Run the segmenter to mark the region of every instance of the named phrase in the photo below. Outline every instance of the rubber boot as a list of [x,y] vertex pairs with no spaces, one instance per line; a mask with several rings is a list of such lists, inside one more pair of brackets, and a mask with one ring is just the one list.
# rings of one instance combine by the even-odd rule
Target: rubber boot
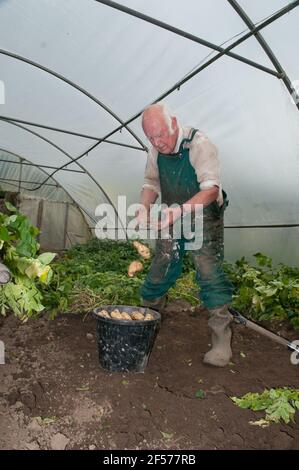
[[232,332],[229,326],[232,321],[233,316],[229,313],[228,308],[229,305],[225,305],[215,309],[209,310],[210,318],[208,324],[212,331],[212,349],[206,353],[204,357],[203,362],[214,366],[223,367],[228,364],[232,357],[231,340]]
[[11,274],[9,270],[4,264],[0,263],[0,285],[3,285],[8,283],[11,279]]

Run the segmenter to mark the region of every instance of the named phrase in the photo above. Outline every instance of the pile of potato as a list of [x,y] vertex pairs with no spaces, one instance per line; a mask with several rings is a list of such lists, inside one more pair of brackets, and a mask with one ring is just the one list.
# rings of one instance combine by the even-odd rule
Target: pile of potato
[[107,318],[132,321],[147,321],[154,320],[153,314],[147,313],[145,315],[138,311],[135,311],[130,314],[126,312],[121,312],[117,309],[115,309],[109,314],[107,310],[102,310],[97,314],[100,316],[106,318]]

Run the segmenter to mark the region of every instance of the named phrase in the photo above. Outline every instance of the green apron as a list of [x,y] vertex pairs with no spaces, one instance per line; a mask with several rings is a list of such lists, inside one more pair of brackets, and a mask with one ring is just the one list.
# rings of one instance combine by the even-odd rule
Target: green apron
[[[203,209],[203,242],[201,248],[197,250],[190,250],[196,270],[196,280],[200,289],[199,296],[205,307],[211,309],[231,302],[233,287],[222,268],[224,254],[223,231],[223,214],[228,203],[226,194],[223,190],[224,203],[220,208],[216,200]],[[190,138],[182,140],[178,153],[167,155],[159,153],[157,161],[161,188],[161,202],[170,205],[174,203],[183,204],[200,191],[200,187],[195,170],[189,160],[189,146],[197,130],[193,128]],[[151,301],[161,298],[175,283],[182,271],[183,258],[185,250],[185,242],[191,242],[182,236],[179,238],[157,239],[155,255],[150,269],[141,289],[141,297],[146,300]]]

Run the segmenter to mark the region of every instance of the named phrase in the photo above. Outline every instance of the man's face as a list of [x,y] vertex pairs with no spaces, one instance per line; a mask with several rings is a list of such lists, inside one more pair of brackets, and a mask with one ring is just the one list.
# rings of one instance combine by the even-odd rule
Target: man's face
[[171,133],[167,124],[164,119],[158,118],[144,119],[143,127],[145,134],[151,143],[156,149],[159,152],[163,154],[168,154],[173,153],[175,148],[178,135],[178,129],[176,119],[172,117],[172,126],[173,132]]

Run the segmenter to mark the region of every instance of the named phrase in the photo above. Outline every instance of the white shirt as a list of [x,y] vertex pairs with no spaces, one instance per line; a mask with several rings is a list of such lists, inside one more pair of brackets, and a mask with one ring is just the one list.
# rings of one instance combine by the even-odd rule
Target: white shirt
[[[219,189],[217,201],[220,207],[223,203],[222,189],[220,179],[220,169],[219,165],[218,152],[216,147],[201,131],[197,131],[191,143],[187,145],[189,148],[189,156],[190,162],[196,173],[198,182],[200,183],[200,190],[206,190],[216,185]],[[158,194],[161,192],[158,165],[157,166],[158,151],[153,147],[151,147],[148,152],[147,161],[145,171],[143,188],[150,188]],[[183,128],[179,126],[179,132],[177,142],[173,153],[178,153],[182,140],[185,138],[189,138],[193,128],[189,127],[185,127]]]

